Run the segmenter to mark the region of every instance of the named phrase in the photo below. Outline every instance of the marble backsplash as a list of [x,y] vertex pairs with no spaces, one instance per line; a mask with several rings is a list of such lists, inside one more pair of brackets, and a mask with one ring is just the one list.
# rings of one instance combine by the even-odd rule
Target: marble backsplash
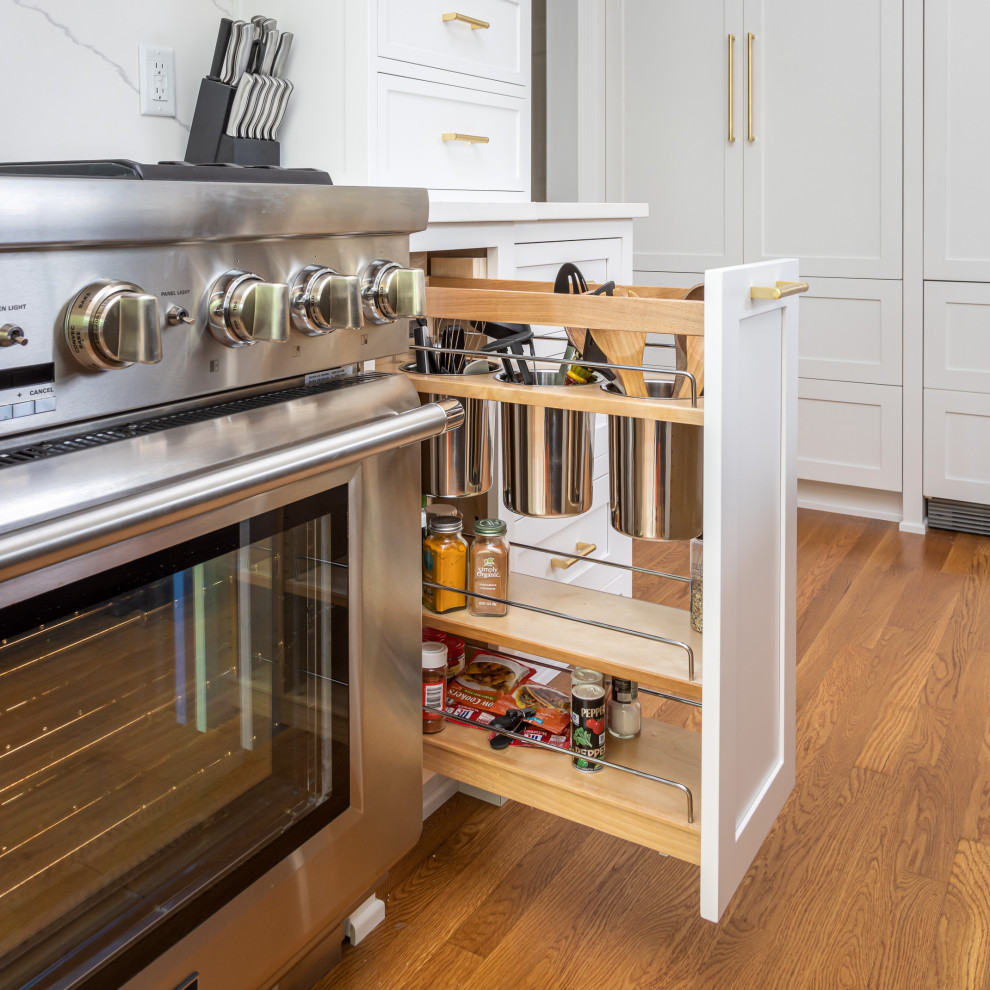
[[[4,54],[0,62],[0,79],[5,93],[0,101],[0,161],[84,158],[128,158],[144,162],[183,159],[201,79],[209,70],[221,16],[245,17],[243,0],[170,0],[153,4],[143,0],[0,0],[0,33]],[[139,115],[138,44],[172,47],[175,52],[176,118],[163,118]],[[291,161],[305,156],[304,148],[289,156],[283,141],[283,164],[320,164],[312,161]],[[277,5],[303,11],[310,3],[282,4]],[[291,139],[291,105],[285,123]],[[261,2],[249,13],[268,12]],[[289,62],[290,75],[296,52],[295,47]],[[280,18],[280,27],[295,29]]]

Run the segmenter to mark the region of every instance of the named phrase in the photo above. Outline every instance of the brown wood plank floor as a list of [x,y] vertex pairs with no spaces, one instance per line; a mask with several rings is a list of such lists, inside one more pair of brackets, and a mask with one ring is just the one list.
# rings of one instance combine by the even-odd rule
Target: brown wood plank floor
[[[387,920],[358,947],[345,946],[342,962],[313,989],[478,990],[555,990],[588,985],[612,990],[666,988],[925,990],[990,990],[990,539],[935,531],[923,537],[899,533],[894,524],[803,510],[799,513],[797,782],[792,795],[718,926],[700,919],[697,868],[512,802],[499,809],[459,794],[426,821],[421,842],[394,868],[384,889]],[[638,546],[637,563],[686,573],[683,547]],[[659,599],[663,592],[647,579],[637,581],[637,593]]]

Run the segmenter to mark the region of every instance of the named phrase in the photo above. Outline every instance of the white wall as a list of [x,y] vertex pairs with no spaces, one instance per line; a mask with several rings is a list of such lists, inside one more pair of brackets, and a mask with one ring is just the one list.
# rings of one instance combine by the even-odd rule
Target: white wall
[[[0,0],[0,37],[4,42],[0,70],[3,96],[0,106],[0,161],[82,158],[128,158],[145,162],[183,158],[200,80],[209,71],[220,17],[229,16],[233,0],[130,0]],[[159,118],[139,115],[138,76],[138,43],[175,48],[177,117]]]
[[[208,73],[221,17],[249,17],[256,12],[278,17],[280,29],[295,33],[286,75],[297,85],[280,133],[283,165],[327,168],[336,180],[344,165],[340,104],[343,98],[343,14],[360,17],[370,0],[334,0],[259,0],[251,5],[242,0],[31,0],[0,0],[0,86],[0,162],[82,158],[127,158],[142,162],[183,159],[201,79]],[[177,115],[174,119],[139,115],[138,44],[172,47],[175,51]],[[365,163],[357,161],[355,175]]]

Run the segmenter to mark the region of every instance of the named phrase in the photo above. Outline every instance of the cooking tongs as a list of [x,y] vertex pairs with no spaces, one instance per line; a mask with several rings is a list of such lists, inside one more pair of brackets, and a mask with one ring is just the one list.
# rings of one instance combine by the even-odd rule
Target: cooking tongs
[[[534,385],[534,378],[523,356],[523,344],[529,344],[529,355],[536,357],[532,342],[534,334],[530,325],[492,322],[482,322],[478,324],[478,331],[495,339],[482,347],[480,351],[504,354],[510,350],[520,357],[516,362],[521,380],[526,385]],[[509,381],[515,381],[516,377],[512,370],[510,361],[507,356],[501,359],[506,376]]]

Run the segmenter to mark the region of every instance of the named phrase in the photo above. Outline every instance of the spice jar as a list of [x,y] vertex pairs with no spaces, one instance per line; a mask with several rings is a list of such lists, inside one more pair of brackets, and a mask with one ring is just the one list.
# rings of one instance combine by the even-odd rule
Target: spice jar
[[641,706],[638,700],[638,684],[630,680],[614,677],[612,681],[611,698],[608,711],[608,732],[618,738],[632,738],[639,735],[641,730]]
[[[439,584],[467,590],[467,561],[468,551],[466,542],[461,534],[461,519],[455,516],[433,516],[429,523],[429,533],[424,544],[423,564],[424,578]],[[466,608],[467,603],[465,594],[446,590],[423,587],[423,605],[438,614]]]
[[690,614],[691,628],[700,633],[703,631],[703,537],[697,537],[690,540]]
[[[504,521],[497,519],[481,519],[476,522],[474,528],[474,539],[470,553],[470,591],[506,599],[508,596],[509,547],[506,535],[507,527]],[[480,616],[504,616],[508,609],[504,603],[471,597],[469,607],[470,614]]]
[[[422,643],[422,705],[443,711],[446,703],[446,686],[447,648],[443,643],[432,641]],[[441,731],[445,726],[444,714],[423,711],[423,733],[433,733]]]

